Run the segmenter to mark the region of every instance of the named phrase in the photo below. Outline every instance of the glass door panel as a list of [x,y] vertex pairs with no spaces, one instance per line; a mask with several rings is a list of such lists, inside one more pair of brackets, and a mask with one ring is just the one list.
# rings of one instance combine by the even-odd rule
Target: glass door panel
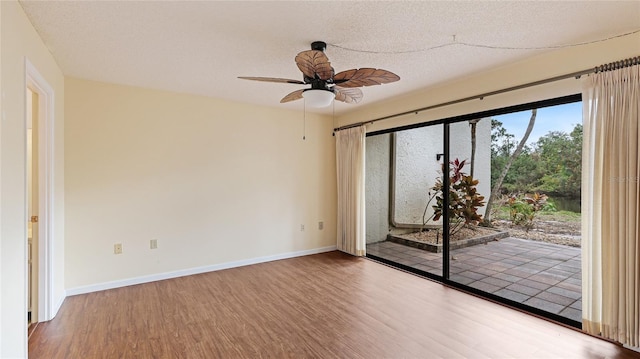
[[[450,124],[450,189],[450,280],[499,297],[520,305],[556,315],[562,320],[581,322],[580,195],[582,132],[580,103],[571,103],[486,118],[471,123],[467,121]],[[498,188],[487,211],[492,186]],[[491,223],[488,227],[476,225],[482,220]],[[472,134],[475,129],[475,141]]]
[[400,131],[394,133],[367,137],[366,160],[367,242],[367,253],[394,263],[406,269],[442,276],[442,250],[443,244],[442,221],[434,218],[433,207],[435,200],[433,188],[441,175],[441,160],[443,153],[443,125],[433,125],[424,127]]

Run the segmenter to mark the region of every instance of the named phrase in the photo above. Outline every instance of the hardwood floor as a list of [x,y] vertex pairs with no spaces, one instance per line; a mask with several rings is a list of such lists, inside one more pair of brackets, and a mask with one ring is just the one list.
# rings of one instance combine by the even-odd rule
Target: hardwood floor
[[291,357],[338,358],[502,358],[638,358],[638,354],[616,345],[394,269],[363,258],[355,258],[336,251],[116,289],[69,297],[54,320],[39,324],[29,340],[29,358],[282,358]]

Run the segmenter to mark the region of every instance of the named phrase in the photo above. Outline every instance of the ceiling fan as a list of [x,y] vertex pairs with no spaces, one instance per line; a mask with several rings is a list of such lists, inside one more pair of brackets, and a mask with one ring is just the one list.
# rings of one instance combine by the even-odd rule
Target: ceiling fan
[[282,78],[260,77],[237,77],[242,79],[267,82],[286,83],[304,85],[311,85],[311,88],[303,89],[292,92],[281,99],[280,104],[304,98],[309,106],[316,107],[324,107],[330,105],[333,99],[347,103],[359,103],[364,95],[358,87],[386,84],[400,80],[399,76],[387,70],[371,68],[350,69],[336,74],[324,52],[326,48],[326,42],[316,41],[311,44],[311,50],[302,51],[294,58],[298,67],[303,74],[303,81]]

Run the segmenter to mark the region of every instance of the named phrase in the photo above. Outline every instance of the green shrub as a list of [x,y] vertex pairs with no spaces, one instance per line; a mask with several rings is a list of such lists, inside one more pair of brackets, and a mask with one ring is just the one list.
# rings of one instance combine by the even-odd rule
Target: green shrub
[[[520,195],[512,195],[509,200],[508,203],[510,210],[510,219],[514,225],[525,227],[527,231],[533,228],[534,224],[534,220],[538,212],[539,212],[549,205],[547,201],[547,196],[543,194],[535,193],[534,194]],[[551,203],[550,205],[556,208]]]
[[544,212],[556,212],[558,211],[556,205],[552,202],[548,202],[542,207],[541,211]]

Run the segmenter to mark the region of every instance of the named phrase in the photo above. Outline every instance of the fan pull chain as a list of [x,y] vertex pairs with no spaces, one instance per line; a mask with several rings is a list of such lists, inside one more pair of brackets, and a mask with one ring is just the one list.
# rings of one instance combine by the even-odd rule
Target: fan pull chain
[[[332,118],[333,126],[334,130],[336,128],[335,121],[335,101],[332,101]],[[332,134],[332,136],[335,136],[335,131],[333,131]]]
[[303,100],[303,140],[306,140],[306,100],[307,99]]

